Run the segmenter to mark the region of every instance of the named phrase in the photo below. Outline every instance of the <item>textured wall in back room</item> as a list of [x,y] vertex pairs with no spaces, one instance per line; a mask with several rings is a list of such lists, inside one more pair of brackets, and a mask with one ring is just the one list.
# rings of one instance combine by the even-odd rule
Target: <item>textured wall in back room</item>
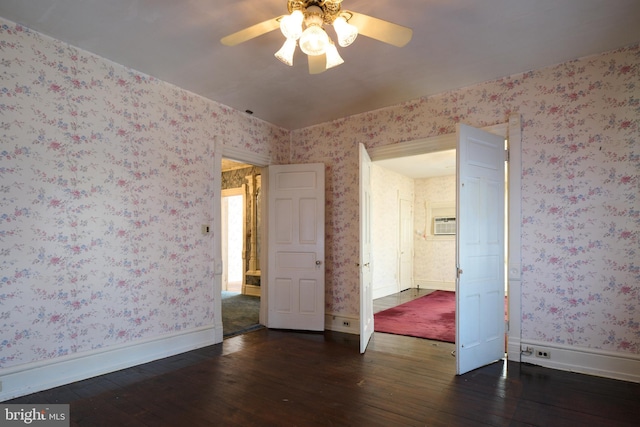
[[[415,235],[415,254],[414,273],[416,282],[444,282],[451,283],[456,281],[456,255],[455,236],[433,236],[433,226],[432,221],[427,224],[427,220],[431,218],[427,210],[431,207],[434,213],[443,212],[452,212],[455,217],[456,181],[456,175],[417,179],[415,185],[416,190],[415,199],[415,215],[414,222],[416,230],[422,233]],[[445,210],[444,206],[448,206]]]

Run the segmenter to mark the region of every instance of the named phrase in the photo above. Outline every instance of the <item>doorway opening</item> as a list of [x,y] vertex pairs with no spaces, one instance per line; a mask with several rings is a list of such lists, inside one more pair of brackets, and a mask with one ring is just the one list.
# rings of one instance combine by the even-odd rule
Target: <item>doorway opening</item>
[[[465,237],[464,246],[461,239],[461,247],[456,249],[456,264],[469,265],[469,248],[473,248],[477,237],[479,242],[488,242],[489,251],[499,251],[478,253],[480,257],[490,256],[489,263],[476,265],[484,269],[489,266],[492,273],[479,276],[473,275],[479,271],[474,263],[471,276],[467,275],[460,276],[463,272],[459,265],[454,266],[456,290],[457,291],[459,280],[464,280],[465,288],[460,290],[460,296],[455,297],[457,306],[459,298],[461,305],[463,296],[468,301],[470,288],[466,284],[470,279],[474,281],[476,277],[490,278],[494,277],[500,281],[490,280],[486,283],[489,287],[482,288],[488,292],[487,299],[490,303],[485,309],[478,312],[472,310],[474,319],[480,313],[495,313],[490,315],[492,323],[487,330],[491,331],[486,336],[487,342],[492,346],[491,357],[494,357],[501,347],[504,355],[504,345],[498,346],[499,331],[504,329],[498,325],[504,321],[501,308],[504,303],[494,295],[505,294],[498,289],[502,286],[507,287],[506,279],[503,283],[502,277],[508,277],[511,290],[509,306],[509,312],[516,317],[513,330],[514,346],[511,350],[511,339],[509,343],[510,349],[509,354],[512,358],[512,349],[519,341],[520,326],[517,318],[519,312],[518,301],[513,300],[514,295],[519,301],[519,252],[517,234],[519,230],[518,224],[512,221],[509,225],[517,224],[513,229],[516,235],[510,239],[505,239],[506,255],[509,260],[509,268],[506,269],[506,258],[504,266],[509,275],[498,272],[502,269],[501,262],[495,262],[502,260],[501,250],[498,249],[503,238],[498,236],[500,230],[507,230],[502,227],[500,218],[504,215],[495,212],[496,207],[502,206],[500,191],[498,191],[503,185],[498,183],[504,179],[504,171],[501,165],[504,148],[501,143],[498,135],[506,136],[508,131],[514,138],[515,149],[513,153],[516,161],[516,168],[509,169],[509,179],[513,178],[513,187],[504,192],[510,195],[515,192],[514,203],[508,206],[509,218],[518,218],[519,203],[517,198],[519,194],[519,182],[518,178],[520,153],[520,124],[518,115],[513,115],[510,119],[508,124],[503,124],[477,131],[470,127],[460,126],[465,135],[460,139],[466,141],[461,145],[465,150],[458,155],[458,161],[462,165],[460,172],[462,178],[462,171],[465,171],[464,177],[456,186],[456,197],[460,194],[461,188],[468,184],[469,191],[462,191],[465,203],[461,204],[456,203],[456,216],[464,207],[466,220],[460,235],[456,237],[456,241]],[[365,158],[371,157],[373,161],[398,157],[412,156],[425,153],[442,151],[455,148],[457,139],[453,134],[429,139],[373,148]],[[456,324],[456,342],[458,333],[464,334],[465,339],[459,339],[464,343],[469,343],[470,331],[474,334],[472,339],[476,339],[476,333],[478,323],[474,321],[473,325],[463,322],[459,325]],[[368,172],[362,172],[370,169],[371,161],[361,160],[361,182],[368,182]],[[498,220],[487,223],[487,228],[477,227],[482,225],[474,220],[473,212],[483,213],[477,218],[494,218]],[[367,291],[371,286],[361,279],[361,295],[367,295],[370,302],[372,293]],[[482,203],[470,211],[469,206],[476,206],[480,200],[485,200],[485,196],[490,196],[486,200],[491,203],[482,205]],[[464,371],[459,357],[455,356],[459,371]],[[464,311],[460,305],[460,313],[455,312],[455,316],[462,316]],[[372,320],[367,319],[363,324],[373,324]],[[361,304],[366,304],[367,297],[361,300]],[[477,338],[485,342],[485,336]],[[465,346],[465,362],[468,360]],[[507,321],[504,330],[509,330]],[[425,228],[431,223],[427,220]],[[464,332],[458,328],[467,328]],[[515,285],[516,294],[512,293]],[[418,226],[416,234],[420,234]],[[483,237],[476,236],[479,232]],[[505,217],[505,227],[508,225]],[[367,277],[362,273],[360,277]],[[463,226],[459,223],[458,228]],[[470,195],[475,197],[469,199]],[[413,288],[417,289],[418,284]],[[364,351],[361,345],[361,352]],[[513,355],[518,356],[514,351]],[[432,233],[433,237],[437,233]],[[373,269],[377,269],[374,264]],[[464,248],[464,257],[462,253]],[[361,254],[363,250],[361,246]]]
[[228,189],[222,191],[222,210],[221,214],[222,226],[221,236],[222,242],[222,255],[224,268],[222,279],[222,288],[223,292],[236,293],[242,293],[243,277],[243,252],[245,212],[244,188],[238,188],[236,189]]
[[[377,160],[372,161],[371,176],[372,210],[373,308],[375,314],[401,305],[406,314],[416,302],[403,305],[432,293],[434,298],[443,291],[455,296],[456,266],[456,244],[455,227],[456,205],[456,149],[452,149],[423,154]],[[451,315],[430,319],[432,331],[425,330],[422,338],[455,336],[455,299],[443,299],[441,304],[451,305]],[[394,327],[403,332],[403,325],[394,322]],[[429,313],[424,313],[425,322]],[[416,305],[416,310],[423,310]]]
[[[416,335],[415,318],[406,314],[406,330],[394,316],[392,329],[407,335],[447,342],[454,342],[455,334],[456,246],[456,150],[444,150],[425,154],[372,161],[371,177],[372,199],[372,257],[374,266],[372,282],[374,314],[403,305],[403,313],[409,313],[411,305],[416,310],[428,310],[415,303],[407,303],[431,294],[432,303],[424,306],[432,308],[437,315],[423,312],[423,321],[429,324],[429,328],[420,328],[423,335]],[[507,167],[505,162],[505,189],[507,181]],[[505,241],[508,233],[505,220]],[[505,279],[505,296],[508,285]],[[406,259],[409,253],[410,264]]]
[[260,216],[261,192],[261,168],[249,164],[223,159],[222,164],[221,189],[221,250],[223,266],[222,271],[221,302],[221,313],[224,339],[260,328],[261,282],[260,260],[261,238],[260,228],[262,223]]

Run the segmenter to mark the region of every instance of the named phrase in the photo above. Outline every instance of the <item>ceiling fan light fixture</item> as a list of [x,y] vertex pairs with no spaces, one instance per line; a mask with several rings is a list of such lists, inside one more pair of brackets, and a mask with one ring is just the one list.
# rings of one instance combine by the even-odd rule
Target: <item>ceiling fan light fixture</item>
[[296,40],[291,38],[287,38],[281,48],[273,55],[278,59],[286,65],[293,66],[293,57],[295,52],[296,44],[297,44]]
[[[337,50],[337,45],[344,47],[351,45],[359,34],[398,47],[405,46],[412,38],[412,29],[377,18],[351,11],[342,9],[343,0],[286,0],[289,15],[279,16],[258,23],[224,37],[219,41],[226,46],[234,46],[275,30],[279,28],[287,40],[274,56],[291,67],[297,44],[308,57],[309,74],[319,74],[344,62]],[[333,25],[337,38],[331,39],[325,30],[324,25]]]
[[303,32],[302,25],[304,18],[304,14],[299,10],[295,10],[289,15],[285,15],[282,19],[280,23],[280,29],[283,34],[287,39],[291,39],[298,40]]
[[354,42],[358,34],[358,29],[353,25],[349,24],[343,16],[339,16],[334,20],[333,25],[334,28],[338,37],[338,44],[342,47],[346,47]]
[[335,67],[344,63],[343,58],[339,54],[337,49],[334,43],[329,39],[330,42],[326,50],[326,69],[329,69]]
[[299,41],[301,50],[308,55],[315,56],[324,54],[329,44],[329,38],[327,34],[321,26],[314,23],[309,25],[303,32]]

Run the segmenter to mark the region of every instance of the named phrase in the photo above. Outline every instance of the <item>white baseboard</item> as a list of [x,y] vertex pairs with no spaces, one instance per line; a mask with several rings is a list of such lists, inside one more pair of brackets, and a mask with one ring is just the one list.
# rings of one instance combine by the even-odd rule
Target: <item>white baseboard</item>
[[171,356],[206,346],[222,342],[222,330],[218,331],[212,325],[201,328],[168,336],[164,336],[130,344],[111,347],[57,358],[53,360],[43,361],[22,365],[12,368],[0,369],[0,402],[44,390],[127,368]]
[[[523,350],[529,348],[533,351],[530,356],[523,352],[520,361],[550,368],[634,382],[640,383],[640,355],[611,352],[594,349],[574,347],[530,340],[522,340],[520,344]],[[545,352],[550,358],[536,357],[537,352]]]
[[451,282],[431,281],[427,280],[415,279],[414,282],[414,287],[418,288],[440,290],[451,291],[455,292],[455,282]]
[[256,296],[260,297],[261,295],[261,288],[260,286],[252,285],[244,285],[243,293],[246,295],[252,296]]
[[359,317],[355,316],[334,315],[334,314],[327,313],[325,316],[325,329],[328,330],[353,334],[359,335]]
[[398,289],[396,284],[392,284],[394,285],[377,288],[372,289],[372,297],[373,299],[377,299],[383,297],[394,294],[398,292]]
[[507,341],[507,360],[517,362],[521,362],[521,342],[519,337],[514,337],[508,336]]

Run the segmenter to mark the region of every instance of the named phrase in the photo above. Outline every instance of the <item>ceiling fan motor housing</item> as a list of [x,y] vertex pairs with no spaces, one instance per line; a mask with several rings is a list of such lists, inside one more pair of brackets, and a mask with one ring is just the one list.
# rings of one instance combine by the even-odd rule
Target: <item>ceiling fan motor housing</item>
[[309,16],[319,14],[323,22],[329,25],[331,25],[337,17],[339,17],[342,11],[341,6],[342,0],[325,0],[321,1],[315,0],[288,0],[287,6],[289,13],[291,13],[296,10],[302,11],[305,15],[305,19]]

